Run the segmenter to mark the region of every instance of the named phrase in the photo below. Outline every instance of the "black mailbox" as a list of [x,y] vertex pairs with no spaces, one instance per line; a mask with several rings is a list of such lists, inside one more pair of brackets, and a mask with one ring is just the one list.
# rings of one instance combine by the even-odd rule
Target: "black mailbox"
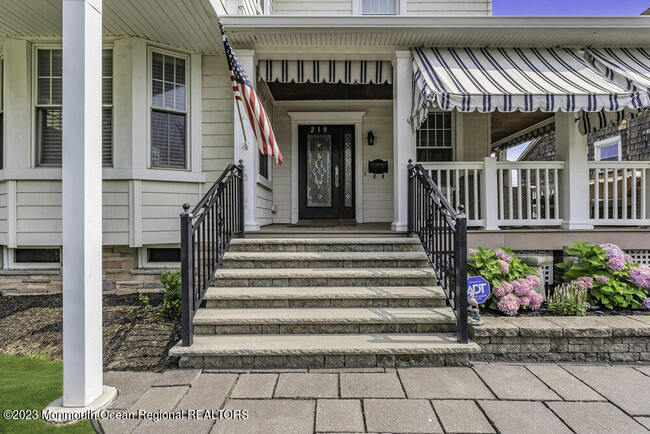
[[388,171],[388,161],[386,160],[376,159],[368,162],[368,172],[375,177],[380,173],[383,177]]

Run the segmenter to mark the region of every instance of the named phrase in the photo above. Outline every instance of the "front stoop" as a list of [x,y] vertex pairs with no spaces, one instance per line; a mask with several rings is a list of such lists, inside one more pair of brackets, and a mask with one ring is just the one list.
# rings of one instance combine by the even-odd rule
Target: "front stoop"
[[418,241],[406,237],[382,239],[375,238],[277,239],[234,240],[205,297],[204,306],[196,314],[194,320],[194,344],[188,348],[177,345],[170,350],[170,356],[179,357],[179,367],[234,368],[376,367],[468,365],[470,354],[481,351],[477,344],[458,344],[455,334],[456,325],[453,311],[447,306],[443,290],[436,285],[435,276]]

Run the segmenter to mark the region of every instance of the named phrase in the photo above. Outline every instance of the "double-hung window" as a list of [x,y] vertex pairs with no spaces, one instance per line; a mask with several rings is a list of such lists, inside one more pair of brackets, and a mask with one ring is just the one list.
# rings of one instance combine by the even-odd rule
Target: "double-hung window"
[[611,138],[600,141],[594,143],[594,156],[596,161],[621,161],[621,140],[620,136],[616,136]]
[[[36,127],[38,154],[38,166],[61,166],[62,158],[62,49],[38,48],[36,55],[36,88]],[[113,152],[113,74],[112,49],[103,50],[102,58],[102,161],[104,166],[112,166]]]
[[452,112],[440,112],[431,112],[421,126],[416,135],[416,149],[418,162],[432,162],[453,161],[453,145]]
[[151,166],[166,168],[186,168],[187,152],[186,144],[187,140],[187,97],[186,86],[187,76],[186,59],[153,51],[151,57]]
[[362,14],[372,14],[393,15],[397,14],[397,0],[361,0]]

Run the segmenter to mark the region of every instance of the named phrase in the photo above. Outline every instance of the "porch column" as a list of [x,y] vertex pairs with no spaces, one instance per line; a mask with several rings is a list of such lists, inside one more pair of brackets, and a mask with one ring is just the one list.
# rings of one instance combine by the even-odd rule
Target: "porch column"
[[396,50],[393,62],[393,165],[394,173],[393,177],[394,187],[394,220],[391,227],[393,231],[406,231],[408,224],[408,172],[407,167],[409,159],[416,161],[416,149],[415,136],[408,121],[411,114],[412,80],[411,53],[407,50]]
[[102,161],[101,152],[102,80],[102,0],[63,0],[63,135],[62,194],[63,226],[63,407],[83,407],[92,403],[102,395]]
[[593,225],[589,220],[589,176],[587,164],[588,158],[587,136],[580,134],[574,113],[556,112],[555,120],[557,160],[566,162],[565,170],[560,171],[559,180],[559,196],[560,216],[562,220],[562,229],[593,229]]
[[[256,142],[254,133],[246,116],[245,107],[240,102],[240,108],[245,130],[245,141],[237,106],[238,101],[234,100],[234,160],[237,165],[239,160],[243,160],[244,168],[244,219],[245,231],[259,231],[260,225],[257,216],[257,177],[259,160],[258,153],[258,146]],[[256,89],[256,84],[255,51],[250,49],[237,49],[237,56],[251,83]]]

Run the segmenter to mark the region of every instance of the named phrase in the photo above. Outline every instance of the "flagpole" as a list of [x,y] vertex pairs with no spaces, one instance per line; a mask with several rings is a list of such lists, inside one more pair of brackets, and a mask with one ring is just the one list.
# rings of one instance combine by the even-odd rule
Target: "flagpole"
[[[248,142],[246,134],[243,120],[240,107],[240,103],[238,99],[234,97],[237,110],[240,121],[241,128],[244,140],[244,148],[248,150]],[[225,35],[224,26],[223,27],[223,23],[219,18],[218,23],[219,27],[222,34],[223,35]]]

